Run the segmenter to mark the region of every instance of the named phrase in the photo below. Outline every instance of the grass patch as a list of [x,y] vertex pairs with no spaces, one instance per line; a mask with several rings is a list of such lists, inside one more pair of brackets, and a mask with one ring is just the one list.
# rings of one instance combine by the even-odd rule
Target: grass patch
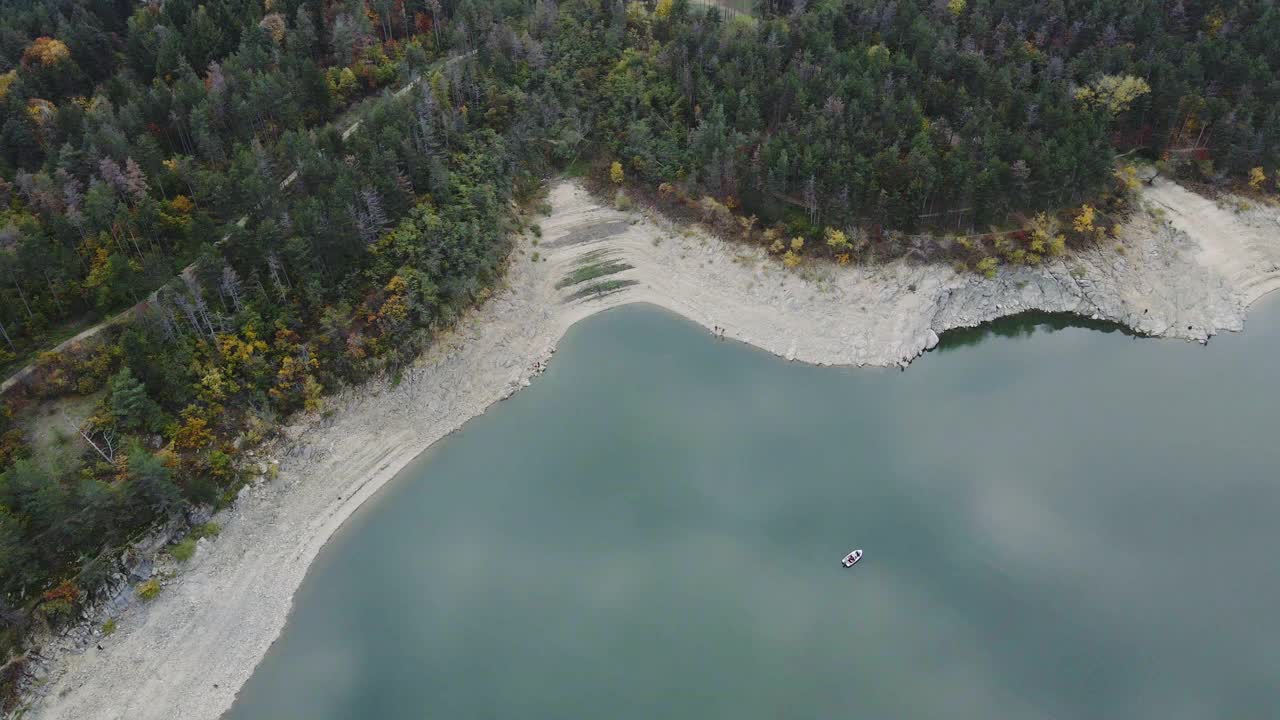
[[606,281],[595,283],[576,291],[566,298],[565,302],[570,302],[578,300],[596,298],[617,292],[630,286],[638,284],[636,280],[606,280]]
[[66,421],[66,416],[78,421],[90,416],[106,393],[104,388],[85,396],[74,395],[45,401],[28,413],[23,425],[31,451],[31,459],[47,472],[56,473],[77,467],[80,462],[80,457],[89,447]]
[[145,602],[149,602],[153,600],[159,595],[161,588],[159,581],[153,578],[145,582],[138,586],[137,591],[138,596]]
[[633,268],[629,264],[616,261],[604,261],[584,265],[579,267],[565,276],[562,280],[557,283],[556,288],[561,289],[601,277],[613,274]]
[[203,538],[212,538],[217,537],[221,529],[217,523],[209,522],[193,528],[183,540],[173,545],[169,551],[171,556],[180,562],[187,562],[194,556],[198,541]]
[[582,265],[599,262],[617,255],[617,250],[605,248],[600,248],[594,250],[588,251],[577,258],[578,263]]
[[195,553],[197,545],[197,539],[193,537],[189,536],[178,543],[172,546],[169,553],[177,560],[184,563],[190,560]]
[[589,163],[581,158],[575,158],[563,171],[564,178],[581,178],[586,177],[590,169]]
[[117,621],[113,618],[107,620],[103,625],[101,629],[104,636],[109,636],[113,634],[117,631],[118,627]]
[[204,538],[214,538],[218,536],[221,530],[220,525],[214,522],[208,522],[194,528],[191,532],[189,536],[197,539]]

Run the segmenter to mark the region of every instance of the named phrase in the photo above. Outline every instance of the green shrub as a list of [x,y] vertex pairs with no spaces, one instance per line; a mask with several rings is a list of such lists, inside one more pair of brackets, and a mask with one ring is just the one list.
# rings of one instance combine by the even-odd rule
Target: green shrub
[[118,628],[117,622],[114,618],[106,620],[101,629],[104,636],[109,636],[115,633]]
[[42,604],[40,609],[51,624],[60,625],[70,620],[74,613],[74,605],[70,600],[61,598],[52,601],[48,601]]
[[996,278],[998,262],[994,257],[986,257],[976,263],[976,270],[990,280]]

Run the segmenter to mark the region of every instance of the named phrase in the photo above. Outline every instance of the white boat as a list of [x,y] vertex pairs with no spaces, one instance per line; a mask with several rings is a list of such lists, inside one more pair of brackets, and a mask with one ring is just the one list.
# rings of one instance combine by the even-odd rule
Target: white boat
[[842,560],[843,567],[850,568],[862,558],[864,553],[862,549],[855,549],[847,554]]

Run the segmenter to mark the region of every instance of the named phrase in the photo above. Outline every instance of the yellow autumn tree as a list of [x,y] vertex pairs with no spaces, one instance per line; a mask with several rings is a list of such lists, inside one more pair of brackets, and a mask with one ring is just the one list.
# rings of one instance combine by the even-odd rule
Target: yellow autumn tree
[[339,74],[337,85],[338,90],[345,95],[355,89],[358,81],[357,77],[350,67],[343,67]]
[[849,247],[849,241],[847,235],[841,230],[833,228],[827,228],[825,232],[826,244],[836,250],[841,250]]
[[1077,89],[1074,96],[1076,100],[1088,106],[1105,109],[1109,114],[1114,115],[1128,110],[1136,99],[1150,92],[1150,86],[1144,79],[1129,75],[1103,75],[1091,84]]
[[1259,166],[1251,169],[1249,175],[1249,186],[1255,190],[1260,190],[1262,185],[1267,179],[1264,168]]
[[330,93],[342,99],[346,98],[357,89],[358,79],[351,67],[335,68],[328,69],[326,76],[326,82]]
[[1057,219],[1043,212],[1036,215],[1032,220],[1029,247],[1031,254],[1057,256],[1065,253],[1065,235],[1059,232],[1059,227]]
[[244,340],[233,334],[223,334],[218,336],[217,343],[219,351],[227,368],[234,372],[238,371],[240,367],[254,361],[255,357],[264,353],[268,350],[268,345],[262,340],[258,338],[252,324],[244,330]]
[[383,303],[378,312],[378,319],[389,328],[394,327],[407,318],[409,311],[409,302],[406,296],[408,285],[403,277],[396,275],[388,282],[385,288],[389,295]]
[[962,14],[965,9],[967,4],[966,0],[948,0],[947,7],[952,14],[952,15],[957,17]]
[[1115,170],[1114,175],[1120,184],[1122,188],[1128,191],[1134,191],[1140,188],[1141,183],[1137,175],[1137,168],[1132,164],[1126,163]]
[[194,208],[194,203],[185,195],[179,194],[174,197],[170,203],[171,208],[176,212],[185,215],[190,214]]
[[214,367],[201,377],[198,386],[198,398],[209,406],[219,405],[231,395],[239,391],[239,385],[229,378],[222,368]]
[[323,406],[323,398],[324,386],[316,380],[315,376],[309,373],[304,378],[303,395],[304,411],[310,413],[319,412]]
[[783,256],[783,262],[786,267],[793,268],[799,265],[801,261],[801,256],[794,251],[788,250]]
[[105,233],[101,233],[96,240],[92,237],[86,239],[81,245],[82,255],[89,257],[89,271],[84,281],[85,288],[99,288],[107,281],[109,254],[108,245],[109,241],[106,237]]
[[1090,233],[1094,231],[1095,210],[1092,206],[1086,203],[1081,208],[1074,220],[1073,225],[1074,230],[1078,233]]
[[625,179],[625,174],[622,165],[618,160],[611,163],[609,174],[611,182],[617,185],[622,184]]

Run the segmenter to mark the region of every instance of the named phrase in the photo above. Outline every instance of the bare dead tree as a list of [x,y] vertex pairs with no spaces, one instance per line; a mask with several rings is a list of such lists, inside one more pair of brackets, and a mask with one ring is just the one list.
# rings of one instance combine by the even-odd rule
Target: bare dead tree
[[190,274],[184,274],[183,279],[191,299],[191,304],[197,319],[201,320],[211,339],[215,336],[216,331],[209,317],[208,306],[205,300],[198,281]]
[[230,299],[232,306],[237,313],[241,311],[243,307],[243,292],[241,279],[234,269],[228,264],[224,266],[219,286],[220,292]]
[[180,295],[174,297],[175,304],[182,310],[193,330],[200,335],[204,334],[200,325],[193,303],[187,298]]
[[803,199],[804,204],[809,216],[810,222],[816,223],[818,219],[818,196],[816,184],[816,176],[811,174],[804,188]]
[[115,432],[109,429],[100,429],[97,433],[100,438],[100,442],[94,442],[93,433],[85,430],[85,422],[75,422],[64,410],[62,416],[69,429],[78,434],[108,463],[114,463],[118,444]]
[[9,335],[6,328],[3,323],[3,321],[0,321],[0,336],[2,336],[12,352],[16,352],[16,348]]
[[16,274],[11,271],[11,279],[29,319],[33,319],[34,317],[20,283],[19,282]]
[[154,315],[159,321],[166,338],[171,342],[176,340],[180,333],[180,329],[173,311],[169,304],[169,293],[162,289],[156,293],[155,299],[151,306]]
[[287,291],[292,289],[287,274],[284,270],[277,256],[273,253],[267,256],[269,276],[279,295],[283,298],[287,296]]

